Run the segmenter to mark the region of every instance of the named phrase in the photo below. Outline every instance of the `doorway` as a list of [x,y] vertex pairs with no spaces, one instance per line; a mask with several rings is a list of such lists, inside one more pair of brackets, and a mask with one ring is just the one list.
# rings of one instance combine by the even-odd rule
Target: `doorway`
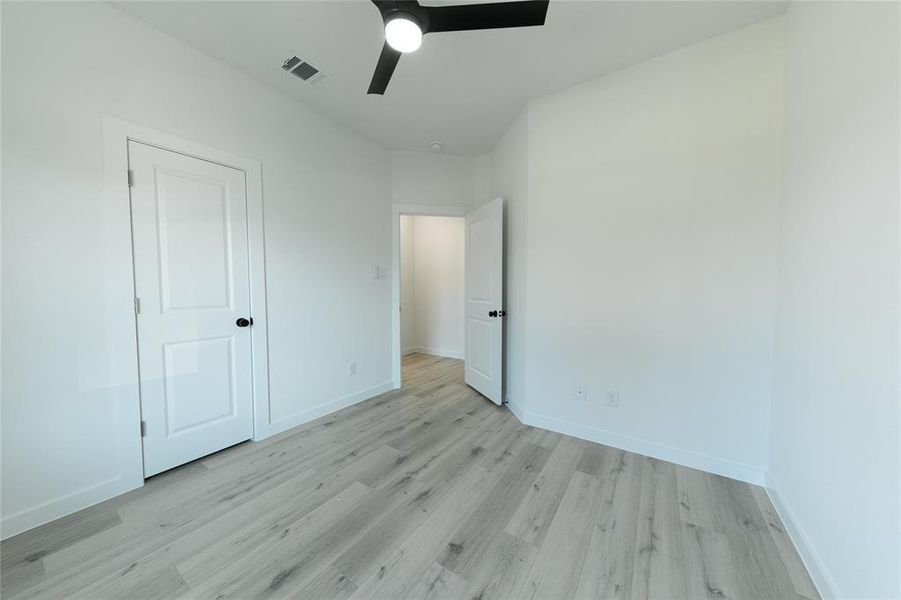
[[[457,311],[453,300],[446,303],[441,329],[450,333],[447,338],[430,335],[424,339],[416,333],[419,322],[416,294],[415,245],[417,220],[402,220],[404,216],[423,217],[463,217],[463,316],[462,335],[465,382],[497,405],[503,403],[503,319],[506,313],[503,304],[503,238],[504,198],[496,198],[477,208],[394,205],[392,213],[393,254],[392,263],[392,347],[393,383],[395,388],[402,387],[401,360],[403,351],[424,350],[432,353],[454,356],[453,347],[443,347],[434,340],[453,339]],[[437,279],[437,285],[456,290],[451,278],[446,276],[434,278],[431,272],[425,277],[430,280]],[[406,269],[414,284],[402,290],[402,271]],[[440,221],[422,219],[426,231],[433,232]],[[402,261],[402,227],[408,230],[405,234],[407,261]],[[446,289],[438,295],[448,298],[460,297]],[[402,291],[406,292],[407,315],[403,315]],[[444,266],[456,264],[453,260],[444,259]],[[428,324],[428,332],[433,332],[433,324]],[[434,306],[434,302],[427,302],[426,306]],[[408,332],[402,337],[402,329]],[[445,242],[443,246],[455,245]]]
[[400,325],[402,354],[407,355],[415,353],[447,358],[464,359],[464,261],[465,223],[462,217],[414,215],[402,215],[400,219],[401,283]]

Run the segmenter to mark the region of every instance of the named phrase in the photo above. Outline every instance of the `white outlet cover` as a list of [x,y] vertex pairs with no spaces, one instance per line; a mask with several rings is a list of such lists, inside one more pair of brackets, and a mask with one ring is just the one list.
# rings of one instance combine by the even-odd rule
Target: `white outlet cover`
[[587,386],[581,385],[576,387],[575,392],[575,397],[576,401],[584,402],[587,401]]
[[607,390],[607,404],[612,407],[619,407],[619,396],[617,390]]

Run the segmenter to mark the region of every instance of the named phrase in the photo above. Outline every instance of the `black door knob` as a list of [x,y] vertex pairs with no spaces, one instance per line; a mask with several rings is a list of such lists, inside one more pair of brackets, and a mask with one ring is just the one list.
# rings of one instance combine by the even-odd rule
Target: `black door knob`
[[250,319],[245,318],[241,317],[243,318],[238,318],[236,321],[236,325],[239,327],[247,327],[253,324],[253,322],[252,318]]
[[488,316],[491,317],[496,317],[498,316],[498,312],[497,310],[493,310],[488,312]]

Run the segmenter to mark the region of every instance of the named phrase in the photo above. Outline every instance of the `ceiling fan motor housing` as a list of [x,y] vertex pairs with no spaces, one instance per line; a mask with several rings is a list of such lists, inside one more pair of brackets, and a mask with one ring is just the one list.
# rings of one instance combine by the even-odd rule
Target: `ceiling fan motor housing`
[[398,2],[392,2],[376,3],[382,15],[386,26],[388,22],[397,18],[404,18],[416,23],[424,34],[428,32],[428,13],[416,2],[408,2],[402,1]]

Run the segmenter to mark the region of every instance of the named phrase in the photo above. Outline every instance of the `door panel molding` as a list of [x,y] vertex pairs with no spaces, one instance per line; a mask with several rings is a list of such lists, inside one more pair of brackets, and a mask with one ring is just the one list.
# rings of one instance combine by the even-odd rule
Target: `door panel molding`
[[[204,339],[170,342],[163,345],[163,359],[162,363],[165,380],[163,391],[166,429],[165,433],[166,439],[187,433],[201,426],[211,424],[223,419],[235,416],[237,410],[235,392],[236,387],[234,381],[236,368],[234,351],[235,335],[229,336],[218,336]],[[224,343],[224,348],[228,370],[228,391],[226,397],[226,410],[220,413],[201,420],[183,424],[178,423],[178,408],[176,404],[178,395],[178,378],[176,353],[180,346],[191,345],[212,345],[217,342]]]

